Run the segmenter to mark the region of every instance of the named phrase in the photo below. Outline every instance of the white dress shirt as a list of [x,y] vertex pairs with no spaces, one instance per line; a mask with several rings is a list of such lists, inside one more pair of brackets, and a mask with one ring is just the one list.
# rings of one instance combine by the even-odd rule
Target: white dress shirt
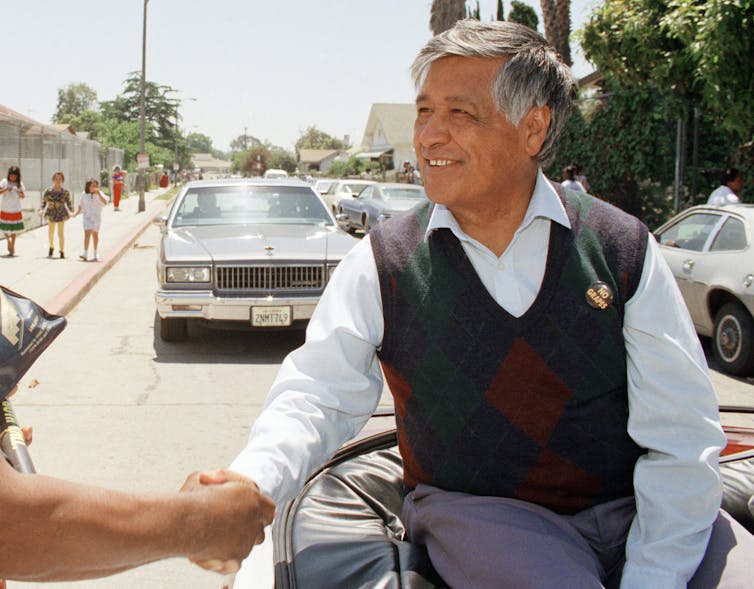
[[[634,477],[637,512],[627,542],[622,589],[683,588],[703,556],[720,504],[722,488],[717,461],[725,440],[719,423],[716,397],[709,378],[705,357],[675,282],[650,234],[640,285],[625,307],[624,332],[627,354],[629,415],[628,431],[637,444],[649,451],[637,461]],[[340,263],[310,322],[305,344],[287,356],[271,389],[264,410],[254,424],[248,444],[230,467],[254,480],[277,504],[296,495],[310,472],[321,465],[341,445],[360,431],[377,405],[384,382],[376,355],[383,335],[383,319],[378,276],[368,235]],[[544,275],[551,222],[570,227],[569,219],[555,191],[540,171],[526,215],[505,252],[499,257],[462,231],[450,211],[441,205],[434,208],[427,232],[446,226],[457,236],[484,285],[503,308],[520,317],[535,300]]]
[[740,203],[740,199],[730,187],[726,185],[722,185],[713,190],[708,199],[707,204],[713,206],[717,206],[721,207],[730,204],[735,204]]

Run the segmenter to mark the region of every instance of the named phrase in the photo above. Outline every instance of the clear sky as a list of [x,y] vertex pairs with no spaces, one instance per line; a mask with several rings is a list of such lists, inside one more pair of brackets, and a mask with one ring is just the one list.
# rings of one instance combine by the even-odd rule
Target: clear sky
[[[430,0],[148,0],[146,79],[178,89],[176,97],[183,100],[180,125],[183,132],[199,132],[210,136],[216,149],[228,150],[230,142],[244,132],[282,147],[291,148],[303,130],[312,125],[336,137],[350,136],[352,144],[360,144],[372,102],[413,102],[414,92],[407,73],[411,61],[430,36],[429,23]],[[46,0],[4,1],[2,51],[4,81],[0,86],[0,103],[41,122],[49,123],[56,108],[57,90],[71,83],[85,82],[97,92],[98,100],[112,100],[121,92],[128,73],[141,70],[143,0],[68,0],[60,3]],[[583,22],[595,0],[573,0],[572,7],[573,28]],[[496,0],[479,0],[483,21],[495,15]],[[581,77],[592,71],[577,52],[573,72]],[[540,15],[538,0],[528,1]],[[505,2],[506,15],[510,10],[509,1]]]

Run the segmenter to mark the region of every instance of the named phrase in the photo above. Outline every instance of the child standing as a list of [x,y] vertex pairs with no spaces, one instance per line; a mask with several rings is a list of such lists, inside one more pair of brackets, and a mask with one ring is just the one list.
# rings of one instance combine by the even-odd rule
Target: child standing
[[57,227],[60,259],[64,258],[64,224],[69,218],[72,213],[73,207],[70,192],[63,187],[64,174],[59,171],[52,175],[53,186],[45,191],[43,195],[42,205],[42,209],[44,216],[48,221],[48,228],[49,248],[48,257],[52,257],[54,249],[54,235]]
[[94,249],[92,261],[99,261],[98,250],[98,235],[100,230],[102,209],[107,204],[107,200],[99,188],[99,183],[95,178],[90,178],[85,184],[85,189],[75,215],[83,212],[84,244],[84,252],[79,257],[85,261],[89,261],[89,243],[92,239]]
[[119,206],[123,190],[126,174],[117,164],[114,168],[112,176],[112,191],[114,210],[119,211]]
[[15,243],[17,234],[22,231],[24,227],[22,210],[21,205],[21,199],[25,198],[25,188],[21,180],[21,174],[19,166],[11,166],[8,171],[7,178],[0,180],[0,194],[2,194],[2,200],[0,204],[0,230],[4,233],[7,244],[9,256],[15,256]]

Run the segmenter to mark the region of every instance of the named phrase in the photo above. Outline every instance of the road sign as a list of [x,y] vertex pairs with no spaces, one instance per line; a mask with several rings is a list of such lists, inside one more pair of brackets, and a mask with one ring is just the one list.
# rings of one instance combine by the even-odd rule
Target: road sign
[[145,169],[149,168],[149,155],[145,153],[140,153],[142,154],[137,154],[137,165],[138,169]]

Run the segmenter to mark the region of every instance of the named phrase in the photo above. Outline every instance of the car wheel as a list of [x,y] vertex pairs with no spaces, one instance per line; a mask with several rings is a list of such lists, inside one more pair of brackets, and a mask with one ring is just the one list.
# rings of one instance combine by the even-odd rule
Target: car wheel
[[188,322],[187,318],[164,318],[160,317],[160,336],[163,341],[170,342],[176,342],[185,341],[188,337]]
[[720,308],[715,317],[713,336],[713,354],[720,366],[721,370],[729,374],[742,376],[751,374],[754,370],[754,356],[752,352],[752,318],[744,307],[738,303],[727,303]]
[[362,218],[362,223],[363,229],[365,234],[369,233],[370,229],[371,229],[369,221],[369,219],[365,214]]

